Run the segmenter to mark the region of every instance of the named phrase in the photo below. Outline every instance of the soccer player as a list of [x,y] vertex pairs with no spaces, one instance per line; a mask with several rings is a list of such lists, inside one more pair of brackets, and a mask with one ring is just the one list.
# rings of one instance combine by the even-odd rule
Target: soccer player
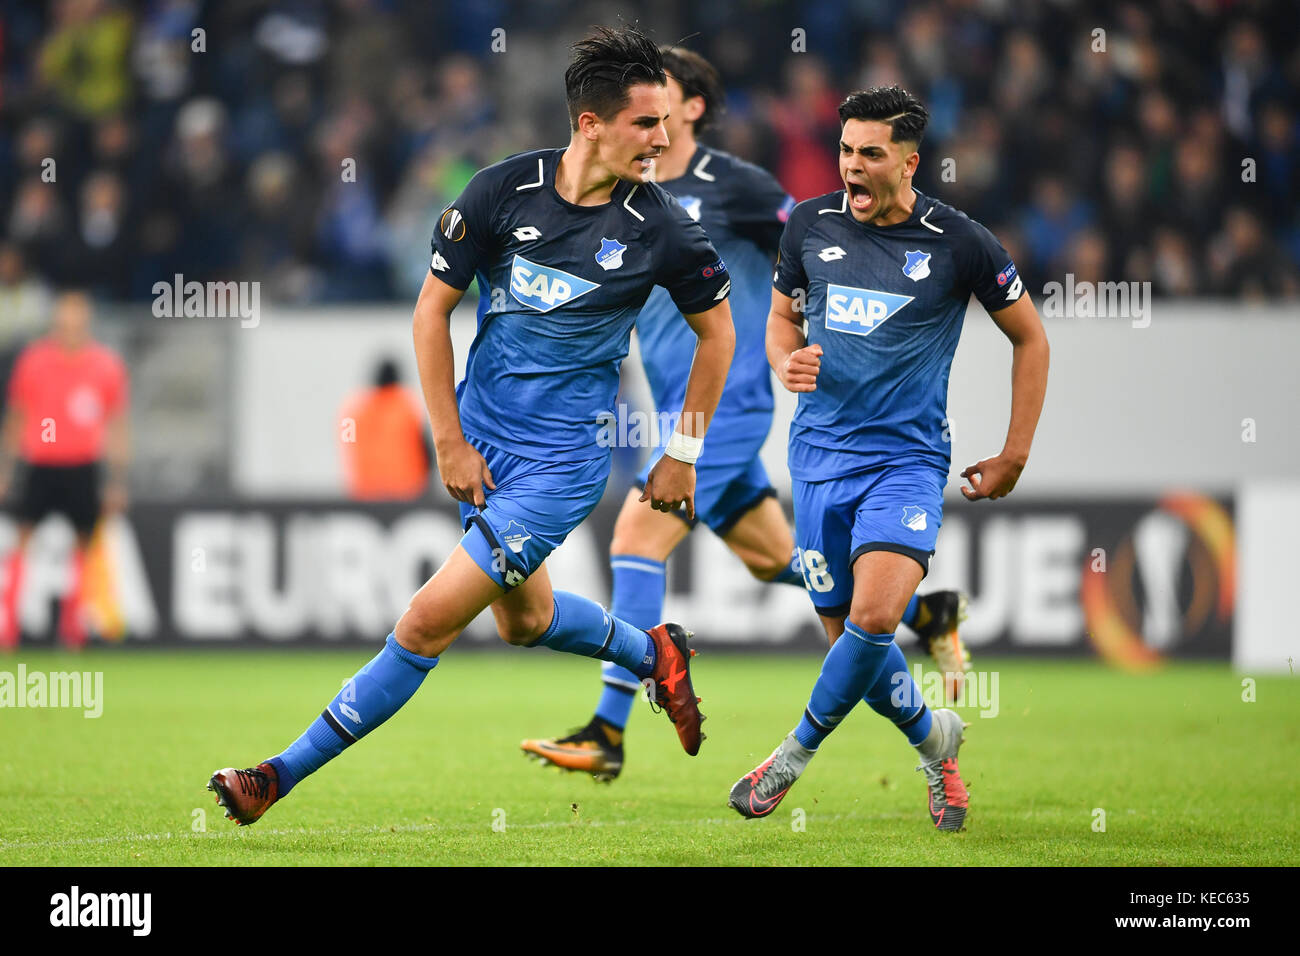
[[[666,146],[667,82],[658,48],[635,29],[600,30],[577,44],[564,79],[572,132],[569,147],[520,154],[479,172],[441,216],[433,237],[431,267],[414,312],[415,349],[442,482],[460,505],[466,534],[440,570],[417,592],[380,653],[347,682],[318,719],[287,750],[251,769],[221,769],[208,782],[232,819],[249,825],[301,780],[390,717],[416,691],[441,654],[483,609],[491,606],[500,636],[510,644],[549,648],[615,662],[654,682],[656,702],[667,712],[688,755],[699,752],[701,719],[689,672],[688,631],[673,623],[640,630],[579,595],[553,590],[543,562],[599,501],[609,473],[611,449],[600,445],[601,416],[613,414],[620,364],[627,354],[633,322],[654,285],[664,285],[698,338],[678,428],[647,480],[645,495],[658,510],[694,509],[694,463],[722,389],[734,347],[726,270],[698,223],[652,181],[655,159]],[[480,291],[477,333],[467,358],[466,375],[454,391],[449,316],[475,277]]]
[[33,342],[18,356],[9,385],[9,398],[0,453],[0,499],[13,486],[16,462],[22,461],[22,487],[17,504],[18,540],[7,558],[0,649],[14,650],[20,641],[19,604],[23,578],[25,551],[34,527],[49,514],[63,514],[72,524],[76,537],[71,566],[71,583],[61,603],[58,627],[60,641],[67,649],[82,649],[87,637],[80,601],[86,554],[100,514],[121,510],[126,502],[128,377],[123,362],[114,351],[92,339],[92,302],[83,291],[66,291],[55,301],[50,334]]
[[[696,518],[651,509],[642,492],[650,467],[664,452],[658,447],[628,494],[615,526],[610,549],[613,586],[611,613],[640,627],[651,627],[662,618],[666,559],[700,519],[710,527],[759,580],[805,586],[791,531],[759,456],[771,425],[773,400],[764,340],[772,265],[793,200],[767,171],[698,142],[696,137],[710,125],[725,99],[718,72],[700,54],[677,48],[661,48],[668,79],[669,115],[666,124],[670,144],[656,163],[656,179],[703,227],[724,260],[732,280],[730,299],[737,340],[735,356],[697,468]],[[623,738],[639,683],[636,675],[610,661],[602,665],[603,690],[588,725],[566,737],[522,741],[522,750],[562,769],[589,773],[605,783],[618,777],[624,763]],[[655,289],[635,322],[642,359],[657,410],[673,410],[683,406],[685,380],[681,371],[689,367],[695,339],[666,290]],[[955,591],[941,591],[913,599],[902,619],[929,645],[955,696],[968,659],[957,632],[964,599]]]
[[796,534],[815,603],[832,644],[801,720],[769,758],[733,785],[729,804],[748,819],[770,814],[805,769],[820,745],[865,694],[873,709],[892,720],[917,749],[928,786],[930,820],[940,830],[961,830],[969,807],[957,761],[964,723],[953,710],[927,711],[893,638],[904,609],[928,569],[941,518],[951,451],[944,437],[948,375],[970,295],[974,295],[1013,345],[1012,404],[1007,439],[1001,453],[965,468],[962,494],[969,500],[1001,498],[1012,491],[1028,458],[1046,387],[1049,348],[1041,321],[1008,254],[988,230],[956,210],[916,190],[912,183],[928,112],[912,94],[892,86],[853,93],[839,107],[841,191],[801,203],[793,210],[782,237],[767,332],[767,357],[784,387],[800,396],[790,435],[788,457],[793,482]]

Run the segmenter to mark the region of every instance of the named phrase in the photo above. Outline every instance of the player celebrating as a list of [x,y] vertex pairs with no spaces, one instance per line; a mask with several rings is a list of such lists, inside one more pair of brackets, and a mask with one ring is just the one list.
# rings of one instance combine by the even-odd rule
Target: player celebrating
[[[523,153],[479,172],[441,217],[433,239],[431,268],[414,311],[415,348],[442,481],[460,505],[466,534],[443,566],[416,594],[380,653],[348,681],[318,719],[287,750],[252,769],[218,771],[208,783],[233,820],[251,824],[299,781],[387,719],[411,697],[441,654],[482,610],[490,605],[503,640],[613,661],[650,680],[688,755],[699,752],[701,717],[690,678],[686,631],[673,623],[640,630],[579,595],[553,590],[543,562],[599,501],[609,473],[611,449],[601,446],[592,410],[612,410],[633,323],[654,284],[666,287],[698,338],[678,428],[646,484],[645,494],[658,510],[694,509],[694,462],[721,392],[734,347],[726,270],[698,223],[652,181],[655,159],[668,144],[664,121],[669,108],[661,56],[646,36],[630,29],[602,29],[576,45],[565,79],[572,134],[568,148]],[[481,293],[476,336],[467,358],[466,377],[454,391],[449,317],[475,276]]]
[[[699,54],[678,48],[662,48],[669,92],[668,147],[656,163],[656,180],[701,224],[723,258],[732,281],[730,299],[737,337],[735,357],[697,469],[696,520],[651,509],[642,492],[651,464],[640,473],[638,489],[629,491],[615,526],[610,549],[613,586],[612,614],[640,627],[651,627],[662,618],[666,559],[701,518],[759,580],[805,586],[791,531],[758,455],[771,426],[773,400],[764,340],[771,270],[784,225],[794,201],[768,172],[726,153],[698,144],[696,137],[710,125],[725,98],[717,71]],[[565,738],[523,740],[521,749],[563,769],[591,773],[597,780],[612,781],[622,770],[624,731],[639,684],[635,674],[609,661],[602,665],[603,691],[589,724]],[[641,354],[657,410],[682,408],[685,383],[680,370],[690,367],[694,338],[665,289],[655,289],[635,322]],[[956,627],[963,610],[959,593],[944,591],[913,599],[902,619],[925,639],[949,682],[950,695],[955,697],[967,661]],[[654,463],[664,450],[659,447],[648,461]]]
[[1040,319],[1009,256],[992,234],[963,214],[915,190],[912,184],[928,113],[914,95],[892,86],[854,93],[841,104],[840,172],[845,189],[796,206],[783,233],[767,333],[767,356],[783,385],[800,396],[788,443],[797,533],[815,603],[832,644],[801,720],[768,759],[733,785],[728,802],[748,819],[770,814],[806,767],[819,746],[865,694],[916,745],[927,781],[931,822],[942,831],[962,829],[969,801],[956,761],[964,724],[953,710],[928,711],[910,682],[897,683],[905,662],[893,639],[904,608],[927,570],[940,523],[950,450],[943,436],[948,376],[969,298],[973,293],[1013,345],[1012,406],[1006,443],[1001,453],[964,469],[967,499],[1001,498],[1012,491],[1028,458],[1046,387],[1049,348]]

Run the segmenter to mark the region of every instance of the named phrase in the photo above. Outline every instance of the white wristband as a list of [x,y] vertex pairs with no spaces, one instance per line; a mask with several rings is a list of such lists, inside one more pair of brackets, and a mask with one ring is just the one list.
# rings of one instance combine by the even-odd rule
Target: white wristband
[[699,457],[703,443],[703,438],[693,437],[684,435],[674,430],[666,447],[665,454],[681,462],[693,465]]

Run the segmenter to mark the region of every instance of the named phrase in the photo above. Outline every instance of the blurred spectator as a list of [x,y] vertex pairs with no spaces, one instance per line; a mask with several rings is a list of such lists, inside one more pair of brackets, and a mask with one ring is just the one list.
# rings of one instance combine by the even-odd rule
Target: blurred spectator
[[836,163],[837,148],[840,126],[837,109],[843,94],[832,88],[824,67],[819,60],[809,55],[801,55],[790,61],[786,71],[787,95],[772,107],[773,124],[779,144],[775,174],[788,191],[799,201],[843,188]]
[[1022,220],[1022,230],[1031,251],[1031,261],[1034,268],[1057,275],[1071,270],[1061,256],[1077,232],[1092,222],[1092,216],[1088,205],[1083,199],[1071,195],[1060,177],[1046,174],[1038,180],[1034,188],[1033,199]]
[[1212,242],[1210,252],[1211,275],[1216,293],[1237,298],[1260,299],[1281,296],[1295,296],[1299,291],[1294,274],[1288,270],[1281,251],[1267,236],[1258,217],[1244,208],[1236,207],[1227,211],[1223,230]]
[[347,493],[354,501],[414,500],[427,490],[433,458],[432,446],[427,427],[427,413],[419,395],[401,384],[397,362],[385,358],[378,364],[371,387],[349,398],[340,412],[340,437]]
[[0,408],[3,408],[10,371],[19,351],[44,328],[51,301],[51,294],[47,283],[29,273],[21,247],[10,241],[2,241],[0,245]]
[[53,7],[55,21],[39,53],[39,75],[60,106],[78,118],[90,119],[118,110],[126,104],[130,91],[130,80],[127,62],[132,33],[131,14],[108,0],[56,0]]

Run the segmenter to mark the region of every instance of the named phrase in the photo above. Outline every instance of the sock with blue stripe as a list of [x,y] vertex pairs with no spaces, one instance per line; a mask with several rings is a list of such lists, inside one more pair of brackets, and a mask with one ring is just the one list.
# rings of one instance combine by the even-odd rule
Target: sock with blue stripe
[[276,768],[278,779],[278,796],[283,797],[300,781],[387,720],[405,704],[420,686],[426,675],[438,662],[438,658],[421,657],[398,644],[394,633],[390,633],[382,650],[347,682],[322,713],[295,742],[280,754],[266,761]]
[[908,670],[905,656],[895,643],[891,643],[884,666],[879,676],[863,697],[864,701],[877,713],[891,720],[914,746],[919,745],[928,735],[932,721],[932,715],[922,699],[921,691]]
[[[611,558],[613,585],[612,616],[647,631],[661,622],[665,585],[665,563],[638,556],[620,555]],[[630,715],[639,681],[635,673],[608,660],[602,666],[603,690],[594,714],[618,729],[625,728]]]
[[555,591],[553,618],[547,630],[533,645],[614,662],[632,671],[638,680],[652,673],[656,657],[654,643],[646,631],[608,613],[594,601],[570,592]]
[[804,588],[805,584],[800,570],[801,564],[797,547],[793,552],[790,560],[782,571],[771,579],[771,583],[780,583],[792,585]]
[[902,623],[910,627],[914,626],[919,612],[921,599],[919,593],[914,593],[910,599],[901,619]]
[[837,640],[828,653],[804,714],[794,733],[801,745],[815,751],[820,744],[851,711],[878,679],[885,666],[894,634],[869,634],[850,621],[846,621],[844,634]]

